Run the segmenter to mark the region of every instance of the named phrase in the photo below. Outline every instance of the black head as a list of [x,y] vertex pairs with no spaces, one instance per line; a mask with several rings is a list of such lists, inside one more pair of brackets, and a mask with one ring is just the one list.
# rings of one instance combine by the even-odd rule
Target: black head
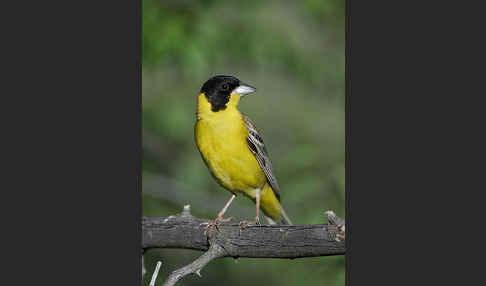
[[226,109],[226,105],[230,99],[231,93],[237,93],[243,95],[250,93],[255,91],[255,89],[249,85],[245,84],[238,79],[232,76],[218,75],[211,78],[203,84],[200,92],[205,94],[206,98],[210,103],[212,107],[212,111],[215,112]]

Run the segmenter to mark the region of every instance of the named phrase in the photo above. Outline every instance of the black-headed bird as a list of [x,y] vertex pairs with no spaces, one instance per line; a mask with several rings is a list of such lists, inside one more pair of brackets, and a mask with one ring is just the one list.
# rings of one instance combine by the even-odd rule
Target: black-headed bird
[[198,95],[197,104],[197,121],[195,125],[195,138],[197,146],[206,165],[217,182],[232,193],[231,197],[215,219],[210,225],[214,226],[228,219],[222,219],[224,214],[236,196],[240,194],[247,196],[256,203],[256,212],[255,223],[259,224],[259,209],[261,208],[270,224],[292,224],[280,203],[279,188],[263,139],[250,119],[237,109],[240,98],[257,90],[253,87],[232,76],[217,75],[205,82]]

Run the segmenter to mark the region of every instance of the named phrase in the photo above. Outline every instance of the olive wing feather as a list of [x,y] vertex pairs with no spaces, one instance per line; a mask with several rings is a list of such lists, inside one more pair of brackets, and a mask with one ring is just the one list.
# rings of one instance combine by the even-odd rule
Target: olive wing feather
[[266,177],[268,182],[274,191],[277,198],[280,202],[279,187],[278,182],[273,172],[273,168],[266,148],[263,139],[259,133],[255,125],[247,116],[243,115],[244,122],[250,134],[246,138],[249,150],[253,153],[258,162]]

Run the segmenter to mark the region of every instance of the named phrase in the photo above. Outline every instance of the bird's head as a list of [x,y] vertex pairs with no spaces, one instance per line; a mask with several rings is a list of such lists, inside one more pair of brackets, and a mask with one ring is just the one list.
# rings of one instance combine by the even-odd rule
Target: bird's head
[[254,87],[240,81],[240,80],[232,76],[218,75],[211,78],[204,83],[200,91],[200,92],[204,94],[206,98],[211,105],[211,110],[215,112],[226,109],[226,105],[232,98],[237,97],[241,97],[256,91]]

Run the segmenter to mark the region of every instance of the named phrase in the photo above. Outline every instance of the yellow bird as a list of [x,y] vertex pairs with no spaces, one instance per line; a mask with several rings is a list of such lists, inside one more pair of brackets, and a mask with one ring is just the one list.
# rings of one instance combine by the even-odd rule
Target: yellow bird
[[230,76],[219,75],[211,78],[205,82],[198,95],[197,104],[197,120],[195,126],[195,138],[197,146],[205,163],[213,176],[219,184],[231,192],[232,196],[220,212],[217,217],[210,225],[214,226],[226,220],[222,217],[235,197],[240,194],[247,196],[256,203],[256,214],[255,223],[259,224],[259,209],[261,208],[270,224],[292,224],[280,203],[279,186],[276,179],[262,138],[253,123],[237,109],[240,98],[257,90],[234,77]]

